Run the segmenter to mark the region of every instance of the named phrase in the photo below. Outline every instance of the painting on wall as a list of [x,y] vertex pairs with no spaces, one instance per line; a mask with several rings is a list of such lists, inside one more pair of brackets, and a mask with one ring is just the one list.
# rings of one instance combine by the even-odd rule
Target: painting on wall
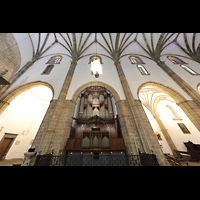
[[190,132],[187,128],[184,123],[177,123],[180,128],[184,134],[190,134]]
[[158,140],[162,140],[161,134],[157,132],[155,132],[156,136]]

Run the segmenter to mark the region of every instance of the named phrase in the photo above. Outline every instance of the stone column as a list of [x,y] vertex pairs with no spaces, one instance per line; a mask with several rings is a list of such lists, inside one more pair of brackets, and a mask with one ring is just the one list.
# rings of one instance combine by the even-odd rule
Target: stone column
[[127,106],[129,111],[129,115],[131,116],[132,125],[134,128],[134,134],[132,138],[129,139],[135,140],[135,143],[140,150],[140,151],[148,153],[152,153],[152,152],[156,154],[158,161],[160,165],[168,165],[168,163],[165,158],[158,142],[154,132],[148,119],[140,101],[141,100],[136,100],[134,99],[131,91],[127,81],[120,62],[115,62],[115,64],[122,86],[123,90],[127,100]]
[[162,132],[166,140],[172,151],[175,156],[176,154],[175,150],[177,150],[177,149],[167,130],[162,122],[162,121],[159,116],[160,115],[156,114],[154,116],[160,128],[160,129]]
[[131,145],[136,144],[140,151],[148,153],[152,153],[152,152],[156,154],[158,161],[160,165],[168,165],[168,163],[165,158],[158,142],[153,130],[144,110],[140,101],[134,99],[131,91],[127,81],[120,62],[115,62],[115,65],[121,82],[124,93],[126,97],[127,102],[127,106],[131,120],[131,123],[134,128],[131,130],[134,130],[134,134],[130,137],[130,141],[135,141],[130,143]]
[[[58,98],[57,100],[52,100],[46,114],[40,127],[33,143],[36,147],[35,151],[39,154],[45,154],[54,152],[53,153],[55,154],[59,152],[61,147],[64,145],[59,146],[59,142],[61,138],[63,138],[65,134],[63,131],[70,131],[71,126],[70,119],[73,115],[73,112],[75,107],[75,103],[71,101],[71,102],[66,100],[67,93],[69,88],[74,71],[77,63],[73,61],[72,61],[67,75],[65,79]],[[59,138],[61,134],[63,137]],[[61,144],[63,140],[62,139]]]
[[185,100],[187,101],[183,101],[176,104],[184,111],[184,112],[194,125],[200,132],[200,106],[199,106],[194,102],[196,101],[190,100]]
[[200,106],[200,95],[188,84],[179,76],[172,70],[166,65],[164,61],[158,61],[157,64],[159,66],[176,82],[190,97],[194,100],[196,104]]
[[120,100],[115,103],[117,108],[118,116],[119,114],[119,119],[121,127],[122,134],[124,139],[128,154],[134,153],[132,154],[137,155],[139,154],[138,149],[139,149],[139,145],[137,141],[136,140],[137,137],[135,133],[136,133],[136,131],[134,125],[133,125],[130,111],[127,100]]
[[192,100],[183,101],[176,104],[181,107],[181,108],[185,113],[198,130],[200,131],[200,123],[199,125],[200,117],[200,95],[188,84],[181,78],[172,70],[162,61],[161,61],[157,63],[177,84],[194,100],[190,101]]

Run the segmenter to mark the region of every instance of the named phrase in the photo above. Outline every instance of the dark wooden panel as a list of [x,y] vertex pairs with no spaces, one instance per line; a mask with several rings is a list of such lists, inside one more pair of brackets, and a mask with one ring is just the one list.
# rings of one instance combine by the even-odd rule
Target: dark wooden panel
[[[68,138],[66,148],[67,151],[82,151],[85,149],[82,149],[82,138]],[[124,151],[125,149],[125,144],[123,138],[111,138],[109,139],[110,145],[110,149],[106,149],[108,150],[113,151],[119,150],[120,151]],[[104,150],[101,147],[98,149],[99,151]],[[90,151],[95,149],[92,148],[88,150],[90,150]]]
[[110,138],[110,149],[113,150],[125,150],[125,144],[123,138],[118,138],[116,139]]
[[124,149],[125,151],[125,146],[124,139],[123,138],[119,138],[118,141],[119,149]]
[[13,138],[4,138],[0,145],[0,159],[2,157],[7,149]]
[[66,150],[69,151],[74,149],[74,145],[75,139],[73,138],[69,138],[67,139]]
[[74,150],[81,150],[82,143],[82,139],[78,138],[76,138],[74,144]]
[[81,150],[82,140],[83,139],[77,138],[68,138],[66,146],[66,150],[69,151],[77,150]]

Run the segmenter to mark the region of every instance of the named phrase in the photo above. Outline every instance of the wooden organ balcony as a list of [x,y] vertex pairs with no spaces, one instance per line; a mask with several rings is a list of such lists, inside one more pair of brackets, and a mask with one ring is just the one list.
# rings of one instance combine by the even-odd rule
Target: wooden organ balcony
[[75,133],[73,138],[68,138],[66,146],[66,150],[69,151],[77,151],[88,152],[97,151],[104,152],[121,151],[125,151],[125,146],[124,139],[118,136],[115,125],[115,120],[117,119],[103,119],[97,116],[97,115],[95,116],[85,120],[81,119],[76,119],[77,123]]
[[113,151],[125,151],[125,144],[121,132],[118,118],[114,118],[113,100],[112,94],[105,88],[98,86],[91,86],[82,91],[79,97],[77,105],[78,107],[77,118],[73,118],[76,122],[73,129],[74,131],[72,135],[70,132],[70,137],[67,141],[66,148],[67,151],[81,151],[85,152],[98,151],[104,152]]
[[68,138],[66,148],[67,151],[80,151],[85,152],[98,151],[102,152],[119,151],[124,151],[126,150],[125,147],[124,139],[122,138],[109,138],[109,148],[104,148],[102,144],[102,138],[99,138],[100,143],[99,147],[94,148],[92,145],[93,142],[91,138],[90,139],[90,143],[89,148],[82,148],[82,142],[83,138]]

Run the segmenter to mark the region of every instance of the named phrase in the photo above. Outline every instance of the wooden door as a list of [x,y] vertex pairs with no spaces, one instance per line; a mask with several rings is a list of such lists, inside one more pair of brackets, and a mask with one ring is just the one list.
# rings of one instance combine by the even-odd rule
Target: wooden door
[[1,159],[7,149],[13,138],[4,138],[2,142],[0,144],[0,159]]

